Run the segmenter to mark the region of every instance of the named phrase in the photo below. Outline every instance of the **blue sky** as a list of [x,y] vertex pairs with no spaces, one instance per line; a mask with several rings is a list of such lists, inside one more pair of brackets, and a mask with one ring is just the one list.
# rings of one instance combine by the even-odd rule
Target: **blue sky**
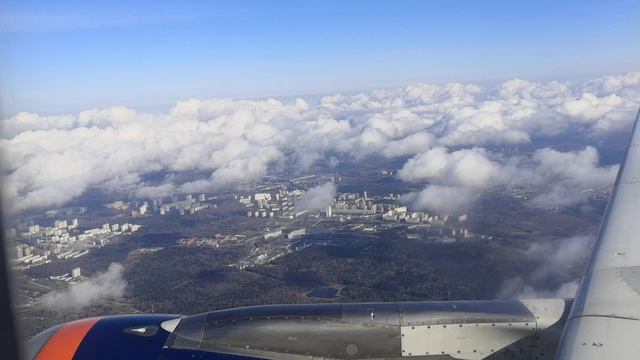
[[5,115],[21,111],[60,113],[87,108],[124,105],[145,109],[161,108],[185,98],[282,96],[340,92],[388,87],[418,82],[464,81],[478,83],[491,83],[516,77],[544,81],[553,79],[578,81],[602,75],[640,70],[640,24],[640,1],[456,1],[190,1],[5,1],[0,8],[0,63],[0,94]]

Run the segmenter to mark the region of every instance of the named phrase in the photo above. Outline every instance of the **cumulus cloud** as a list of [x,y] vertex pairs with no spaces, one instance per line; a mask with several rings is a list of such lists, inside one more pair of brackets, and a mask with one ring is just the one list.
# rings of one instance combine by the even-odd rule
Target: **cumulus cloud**
[[[16,211],[37,207],[58,206],[80,195],[90,187],[98,187],[130,193],[135,196],[161,196],[174,192],[185,192],[223,187],[236,182],[254,180],[266,174],[270,164],[283,156],[280,149],[285,142],[285,136],[272,125],[280,121],[295,121],[306,108],[306,103],[299,101],[289,105],[274,100],[258,101],[241,101],[221,100],[201,101],[191,100],[178,103],[167,115],[141,114],[133,110],[117,108],[82,112],[71,119],[53,120],[46,118],[40,122],[22,114],[5,121],[5,132],[0,144],[8,161],[4,164],[5,192]],[[168,181],[162,184],[150,184],[143,181],[144,175],[161,171],[172,173],[195,171],[209,173],[208,177],[192,183],[181,184]],[[25,116],[30,120],[26,122],[22,120]]]
[[386,157],[390,158],[399,156],[414,155],[426,151],[433,147],[436,143],[436,139],[432,134],[424,132],[417,132],[399,140],[395,140],[388,142],[382,150],[382,154]]
[[530,275],[533,280],[542,280],[566,272],[567,268],[577,265],[585,261],[588,255],[588,249],[594,238],[591,236],[580,235],[551,241],[533,243],[525,253],[526,257],[533,259],[544,260],[543,265]]
[[111,263],[107,271],[92,277],[79,283],[69,285],[68,289],[61,291],[54,291],[45,295],[42,300],[45,307],[51,310],[60,311],[72,311],[84,308],[104,299],[120,299],[123,297],[127,283],[123,277],[123,265],[116,263]]
[[574,296],[579,284],[577,278],[557,285],[557,279],[563,277],[574,268],[580,268],[585,263],[590,252],[589,249],[595,237],[582,235],[550,241],[534,243],[522,254],[528,259],[539,262],[539,266],[525,278],[515,277],[508,280],[503,284],[498,296],[502,298],[533,298],[558,297],[569,298]]
[[584,190],[595,188],[599,189],[612,185],[618,170],[618,166],[610,166],[600,167],[597,149],[585,146],[584,150],[563,152],[548,148],[539,149],[527,157],[505,157],[498,154],[492,154],[481,148],[475,148],[450,151],[441,147],[436,147],[409,159],[398,173],[400,180],[419,182],[426,182],[430,184],[422,192],[409,194],[403,199],[414,208],[448,212],[462,210],[470,205],[482,191],[495,186],[534,186],[543,190],[531,200],[530,205],[538,207],[563,207],[578,204],[587,200],[590,194]]
[[312,188],[308,190],[298,202],[296,205],[299,210],[308,210],[312,211],[323,210],[332,204],[335,197],[337,188],[332,182],[328,182]]
[[430,185],[420,192],[412,192],[401,196],[400,201],[413,209],[422,209],[429,210],[441,213],[451,213],[465,209],[473,203],[477,195],[473,189],[461,187],[457,187],[437,185]]
[[575,280],[561,284],[560,286],[550,289],[539,288],[537,289],[532,286],[527,284],[526,281],[519,277],[508,279],[504,284],[498,295],[499,298],[525,299],[554,298],[573,298],[575,295],[579,286],[579,281]]
[[480,148],[466,149],[452,152],[448,152],[445,148],[438,147],[430,150],[407,161],[398,173],[399,178],[406,181],[435,181],[463,187],[480,188],[487,187],[491,181],[500,176],[500,164],[488,159],[486,151]]
[[605,96],[613,94],[617,94],[626,98],[637,100],[640,95],[637,88],[640,87],[640,72],[631,72],[626,74],[606,76],[596,79],[587,82],[584,87],[584,91],[600,96]]
[[[468,186],[467,181],[476,181],[471,187],[480,188],[481,183],[499,176],[490,167],[497,161],[479,147],[488,144],[509,144],[528,143],[533,136],[556,135],[569,130],[595,136],[625,129],[632,121],[634,112],[640,101],[640,72],[594,79],[581,86],[561,82],[539,83],[517,79],[487,89],[473,84],[449,83],[440,85],[416,84],[389,90],[379,90],[352,95],[337,94],[323,97],[317,105],[311,106],[301,99],[286,103],[272,99],[263,100],[193,99],[179,102],[166,113],[152,114],[121,107],[88,110],[75,114],[51,116],[28,113],[21,113],[3,120],[0,147],[6,159],[3,165],[5,195],[15,211],[61,205],[79,196],[91,187],[122,192],[135,197],[153,197],[178,192],[201,191],[231,186],[239,182],[257,180],[287,160],[292,160],[301,171],[308,169],[318,160],[335,154],[357,158],[373,155],[388,157],[421,156],[434,149],[455,164],[438,170],[458,186]],[[203,177],[183,183],[168,175],[162,183],[146,181],[148,174],[194,171]],[[455,175],[487,157],[483,173],[473,178]],[[454,154],[443,149],[469,147],[466,153]],[[433,175],[416,172],[416,176],[425,178]],[[411,178],[409,166],[404,172]]]
[[523,183],[544,184],[548,185],[543,193],[532,199],[531,204],[540,207],[550,207],[554,206],[561,207],[576,204],[586,200],[588,194],[584,190],[595,188],[600,189],[612,185],[615,179],[619,167],[616,165],[603,167],[599,167],[599,159],[597,150],[592,147],[587,147],[581,151],[561,152],[548,148],[537,150],[531,157],[534,166],[522,175],[526,177]]

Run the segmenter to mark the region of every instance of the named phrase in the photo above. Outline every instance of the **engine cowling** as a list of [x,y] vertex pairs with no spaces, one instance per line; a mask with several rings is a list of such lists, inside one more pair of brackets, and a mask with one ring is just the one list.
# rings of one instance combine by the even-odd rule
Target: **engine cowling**
[[543,300],[448,301],[434,302],[275,305],[236,308],[182,317],[174,315],[147,315],[113,316],[75,321],[52,328],[33,338],[28,345],[31,358],[36,359],[214,359],[308,359],[312,358],[351,359],[449,358],[474,360],[501,358],[506,355],[510,359],[552,359],[571,301],[559,299]]

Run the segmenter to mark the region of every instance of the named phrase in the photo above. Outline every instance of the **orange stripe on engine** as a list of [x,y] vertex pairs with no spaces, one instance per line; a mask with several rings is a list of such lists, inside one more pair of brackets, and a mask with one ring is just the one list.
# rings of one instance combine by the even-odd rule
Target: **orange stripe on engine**
[[70,322],[62,326],[47,342],[36,357],[36,360],[72,360],[75,353],[85,336],[93,326],[100,318],[90,318],[81,320]]

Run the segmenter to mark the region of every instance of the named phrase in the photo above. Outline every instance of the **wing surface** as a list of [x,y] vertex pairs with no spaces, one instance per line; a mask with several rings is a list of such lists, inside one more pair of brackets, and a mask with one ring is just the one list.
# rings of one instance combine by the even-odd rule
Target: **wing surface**
[[640,129],[638,125],[639,111],[635,121],[623,163],[619,171],[611,198],[601,226],[593,254],[575,299],[561,339],[557,359],[566,360],[617,359],[636,359],[640,353]]

